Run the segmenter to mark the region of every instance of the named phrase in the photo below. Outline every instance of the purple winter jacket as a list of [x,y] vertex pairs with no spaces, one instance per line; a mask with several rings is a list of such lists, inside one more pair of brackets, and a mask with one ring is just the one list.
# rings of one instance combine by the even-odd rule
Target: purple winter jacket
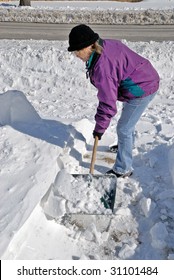
[[99,100],[99,103],[95,117],[96,123],[94,131],[104,133],[108,127],[110,123],[111,119],[117,112],[116,101],[120,101],[125,102],[135,98],[142,98],[149,95],[154,93],[158,90],[159,86],[159,75],[148,60],[142,57],[130,49],[120,41],[116,40],[102,40],[102,44],[103,50],[102,54],[98,56],[96,60],[93,64],[91,68],[89,68],[89,73],[91,82],[98,90],[97,96]]

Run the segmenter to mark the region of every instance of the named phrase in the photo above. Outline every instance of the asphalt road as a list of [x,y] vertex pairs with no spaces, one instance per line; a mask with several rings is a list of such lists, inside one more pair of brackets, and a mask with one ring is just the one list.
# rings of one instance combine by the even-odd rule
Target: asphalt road
[[[165,41],[174,41],[174,25],[90,25],[95,31],[99,33],[101,37],[106,38],[121,39],[125,39],[131,41],[160,41],[158,42]],[[31,23],[27,23],[5,22],[0,22],[0,39],[18,39],[22,40],[24,39],[47,40],[68,40],[68,35],[71,29],[75,25],[71,24],[53,24]]]

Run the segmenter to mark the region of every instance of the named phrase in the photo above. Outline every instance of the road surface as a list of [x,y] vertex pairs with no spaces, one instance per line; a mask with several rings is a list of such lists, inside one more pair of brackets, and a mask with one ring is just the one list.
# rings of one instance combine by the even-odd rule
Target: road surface
[[[174,25],[113,25],[90,25],[95,31],[99,33],[101,37],[106,38],[121,39],[125,39],[131,41],[160,41],[158,42],[165,41],[174,41]],[[5,22],[0,22],[0,39],[18,39],[22,40],[24,39],[47,40],[68,40],[68,35],[71,29],[75,25],[71,24],[53,24],[31,23],[27,23]]]

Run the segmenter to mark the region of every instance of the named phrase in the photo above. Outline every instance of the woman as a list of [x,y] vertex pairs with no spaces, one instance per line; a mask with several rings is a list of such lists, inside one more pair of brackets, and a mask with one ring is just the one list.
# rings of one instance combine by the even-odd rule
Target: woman
[[148,60],[139,55],[130,49],[120,41],[108,39],[104,40],[87,25],[82,24],[74,27],[69,34],[69,43],[68,52],[74,52],[76,56],[86,63],[87,70],[87,74],[90,78],[91,83],[97,88],[99,102],[95,118],[96,124],[92,135],[100,140],[105,131],[108,127],[113,116],[117,113],[117,109],[116,105],[117,101],[123,102],[123,109],[117,125],[118,145],[118,149],[115,163],[112,169],[107,172],[107,174],[113,174],[119,177],[126,177],[132,175],[133,170],[132,163],[132,151],[133,147],[135,126],[148,104],[153,98],[159,87],[159,75]]

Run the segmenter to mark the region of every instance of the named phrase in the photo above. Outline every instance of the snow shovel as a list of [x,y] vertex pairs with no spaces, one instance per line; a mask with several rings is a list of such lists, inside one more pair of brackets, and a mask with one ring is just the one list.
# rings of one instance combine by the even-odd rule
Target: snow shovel
[[71,175],[78,181],[78,185],[77,190],[81,188],[84,188],[83,193],[84,193],[83,198],[84,200],[86,196],[88,200],[86,203],[86,207],[85,211],[83,208],[83,213],[90,214],[102,215],[103,214],[113,214],[115,200],[117,179],[116,176],[112,175],[97,175],[99,174],[94,175],[94,169],[96,157],[98,142],[98,138],[96,135],[94,142],[90,167],[90,171],[89,174],[75,174]]

